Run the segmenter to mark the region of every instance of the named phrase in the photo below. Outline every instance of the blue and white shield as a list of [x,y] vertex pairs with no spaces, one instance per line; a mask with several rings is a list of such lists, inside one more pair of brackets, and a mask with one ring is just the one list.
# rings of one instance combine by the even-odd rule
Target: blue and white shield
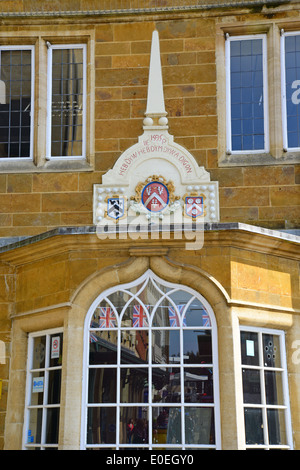
[[125,210],[125,198],[121,197],[112,197],[107,199],[107,216],[116,220],[124,216]]

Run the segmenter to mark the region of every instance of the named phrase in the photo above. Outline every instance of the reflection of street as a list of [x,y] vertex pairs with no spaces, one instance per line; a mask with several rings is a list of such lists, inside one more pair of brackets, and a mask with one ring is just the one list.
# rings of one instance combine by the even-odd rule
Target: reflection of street
[[88,406],[88,444],[96,444],[107,446],[114,445],[118,448],[126,447],[144,449],[150,446],[165,449],[169,446],[180,447],[187,445],[214,445],[214,413],[212,335],[212,330],[209,316],[200,302],[192,297],[189,293],[178,290],[168,292],[162,285],[158,291],[153,280],[148,284],[135,286],[132,292],[116,292],[110,296],[110,301],[101,301],[101,312],[110,312],[113,304],[116,312],[113,323],[109,323],[109,327],[102,328],[96,313],[92,318],[90,326],[89,383]]
[[178,407],[162,407],[158,408],[153,408],[153,444],[181,444],[182,439],[181,436],[181,409]]

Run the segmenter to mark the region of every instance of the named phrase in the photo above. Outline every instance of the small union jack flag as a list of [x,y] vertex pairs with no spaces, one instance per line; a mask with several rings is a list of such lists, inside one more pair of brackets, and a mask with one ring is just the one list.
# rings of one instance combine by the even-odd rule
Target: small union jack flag
[[115,313],[113,312],[111,307],[99,307],[100,314],[99,317],[99,328],[115,328],[116,326],[116,320]]
[[202,320],[204,328],[205,327],[209,327],[211,326],[210,321],[209,315],[207,313],[203,313],[202,316]]
[[[176,327],[180,326],[180,323],[178,315],[174,308],[175,307],[169,306],[168,310],[169,314],[169,319],[171,328],[172,327]],[[181,314],[185,306],[185,304],[181,305],[177,305],[177,308],[180,314]],[[184,316],[183,322],[183,326],[186,326],[186,320]]]
[[98,342],[98,338],[94,333],[90,332],[90,338],[89,342],[91,343],[95,343]]
[[134,305],[133,308],[133,328],[143,327],[147,327],[148,326],[148,322],[146,314],[142,306],[140,305]]
[[203,313],[202,314],[202,326],[206,327],[210,327],[211,326],[210,317],[208,313],[202,304]]

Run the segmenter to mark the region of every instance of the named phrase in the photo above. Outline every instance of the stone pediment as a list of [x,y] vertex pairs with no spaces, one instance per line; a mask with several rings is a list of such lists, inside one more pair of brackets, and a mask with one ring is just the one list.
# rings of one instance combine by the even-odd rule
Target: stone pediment
[[153,36],[151,53],[146,117],[144,121],[144,133],[138,138],[138,142],[126,150],[119,158],[112,169],[102,176],[102,184],[94,184],[94,225],[112,222],[119,223],[127,217],[140,217],[140,223],[150,222],[157,223],[162,220],[166,221],[172,215],[172,222],[179,222],[183,220],[207,222],[219,222],[218,182],[211,182],[209,173],[202,167],[198,165],[195,159],[189,151],[180,145],[174,142],[174,137],[168,133],[168,122],[164,106],[162,79],[159,49],[158,33],[154,31]]

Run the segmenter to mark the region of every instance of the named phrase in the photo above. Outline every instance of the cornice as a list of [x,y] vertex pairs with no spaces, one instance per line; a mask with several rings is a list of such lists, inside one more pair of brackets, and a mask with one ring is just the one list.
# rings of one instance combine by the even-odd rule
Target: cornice
[[140,232],[125,232],[117,233],[112,231],[103,239],[99,238],[96,231],[96,226],[86,227],[61,227],[48,232],[0,247],[0,261],[13,266],[19,266],[70,252],[91,251],[98,253],[106,253],[111,252],[112,256],[114,251],[122,251],[127,252],[128,256],[157,256],[158,252],[164,255],[170,250],[177,249],[185,249],[188,242],[193,250],[191,235],[196,234],[203,236],[203,244],[194,249],[214,246],[229,247],[271,255],[288,259],[299,260],[299,249],[300,237],[293,235],[244,224],[236,223],[225,224],[217,223],[215,224],[205,224],[203,231],[193,232],[193,227],[188,231],[180,226],[173,226],[171,232],[161,227],[154,232],[145,227],[140,227]]

